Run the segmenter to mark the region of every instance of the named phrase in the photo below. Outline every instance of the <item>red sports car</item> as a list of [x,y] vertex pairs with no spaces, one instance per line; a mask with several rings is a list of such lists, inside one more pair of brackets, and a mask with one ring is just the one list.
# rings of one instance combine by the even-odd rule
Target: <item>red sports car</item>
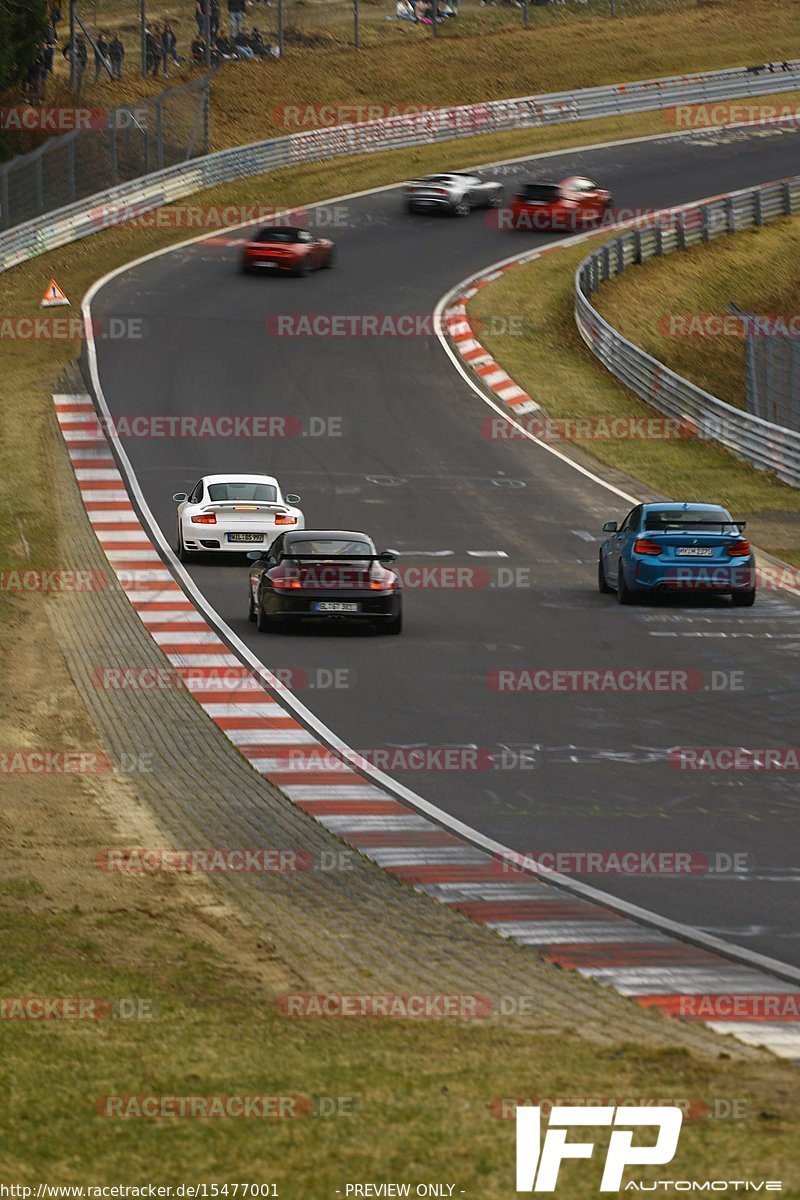
[[601,220],[611,207],[613,201],[611,193],[585,177],[567,177],[560,182],[531,182],[523,185],[512,199],[510,228],[531,230],[568,231],[578,229]]
[[253,238],[243,246],[241,268],[244,273],[256,271],[286,271],[302,276],[317,268],[329,268],[333,266],[335,247],[330,239],[316,237],[307,230],[290,226],[268,226],[258,231]]

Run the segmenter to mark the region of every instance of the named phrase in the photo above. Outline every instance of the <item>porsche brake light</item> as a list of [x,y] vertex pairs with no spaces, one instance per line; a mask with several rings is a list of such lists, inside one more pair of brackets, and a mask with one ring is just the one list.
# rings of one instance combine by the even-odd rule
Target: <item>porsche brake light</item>
[[280,590],[299,589],[302,587],[300,579],[295,576],[277,576],[272,579],[272,586]]
[[208,525],[213,525],[217,523],[216,515],[212,513],[210,514],[201,514],[191,518],[192,523]]
[[751,551],[750,543],[743,539],[726,546],[726,552],[729,556],[736,557],[749,555]]
[[288,514],[277,514],[275,520],[275,524],[278,526],[285,526],[297,524],[297,518]]
[[645,555],[661,555],[663,546],[649,539],[637,539],[633,546],[634,553]]

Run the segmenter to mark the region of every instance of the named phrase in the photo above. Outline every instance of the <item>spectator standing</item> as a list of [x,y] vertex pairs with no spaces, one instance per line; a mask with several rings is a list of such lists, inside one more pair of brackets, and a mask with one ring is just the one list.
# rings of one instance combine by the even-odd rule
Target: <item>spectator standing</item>
[[84,74],[88,60],[88,53],[85,40],[82,34],[77,33],[74,40],[74,49],[71,41],[66,44],[62,51],[62,56],[69,60],[71,66],[74,70],[75,75],[76,95],[80,97]]
[[109,56],[109,44],[105,34],[101,31],[97,36],[95,42],[94,67],[95,67],[94,82],[97,83],[101,73],[104,69],[104,60],[108,60]]
[[42,52],[43,62],[46,74],[52,74],[53,68],[55,48],[55,44],[49,39],[42,43]]
[[246,0],[227,0],[227,5],[229,16],[229,36],[235,42],[236,38],[243,32]]
[[220,27],[221,19],[221,15],[218,0],[211,0],[210,17],[210,32],[212,41],[215,40]]
[[205,33],[206,9],[206,0],[196,0],[195,5],[195,20],[197,25],[198,37],[204,37]]
[[164,33],[162,36],[166,43],[166,51],[168,56],[175,65],[179,65],[183,63],[183,58],[177,54],[177,39],[170,23],[164,26]]
[[157,23],[152,26],[146,26],[145,35],[145,47],[146,73],[155,77],[158,75],[161,57],[160,42],[160,28]]
[[124,46],[116,32],[113,38],[109,45],[109,58],[111,63],[113,79],[122,79],[122,67],[125,53]]
[[57,26],[62,17],[62,11],[58,0],[54,0],[50,7],[50,19],[54,32],[57,31]]

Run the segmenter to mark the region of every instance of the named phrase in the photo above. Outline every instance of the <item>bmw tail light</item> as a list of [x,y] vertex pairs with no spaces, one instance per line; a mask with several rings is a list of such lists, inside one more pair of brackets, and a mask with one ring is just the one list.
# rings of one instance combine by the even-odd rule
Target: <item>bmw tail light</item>
[[750,543],[742,539],[726,547],[726,552],[730,557],[748,556],[751,551]]
[[633,549],[635,553],[643,555],[661,555],[663,546],[649,539],[636,539]]
[[210,514],[201,514],[191,518],[192,523],[207,525],[212,525],[217,524],[216,515],[212,513]]
[[297,518],[288,514],[277,514],[275,520],[275,524],[278,526],[285,526],[297,524]]

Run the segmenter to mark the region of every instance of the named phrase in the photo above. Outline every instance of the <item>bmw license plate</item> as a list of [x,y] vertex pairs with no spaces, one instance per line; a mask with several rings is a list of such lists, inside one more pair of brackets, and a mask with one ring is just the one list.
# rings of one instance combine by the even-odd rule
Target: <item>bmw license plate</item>
[[320,613],[355,613],[359,611],[359,606],[358,602],[332,602],[321,601],[312,603],[312,611]]
[[235,532],[228,532],[227,539],[229,543],[233,542],[242,543],[262,543],[263,539],[263,534],[259,533]]
[[678,556],[693,557],[709,557],[713,556],[713,547],[680,547],[677,551]]

